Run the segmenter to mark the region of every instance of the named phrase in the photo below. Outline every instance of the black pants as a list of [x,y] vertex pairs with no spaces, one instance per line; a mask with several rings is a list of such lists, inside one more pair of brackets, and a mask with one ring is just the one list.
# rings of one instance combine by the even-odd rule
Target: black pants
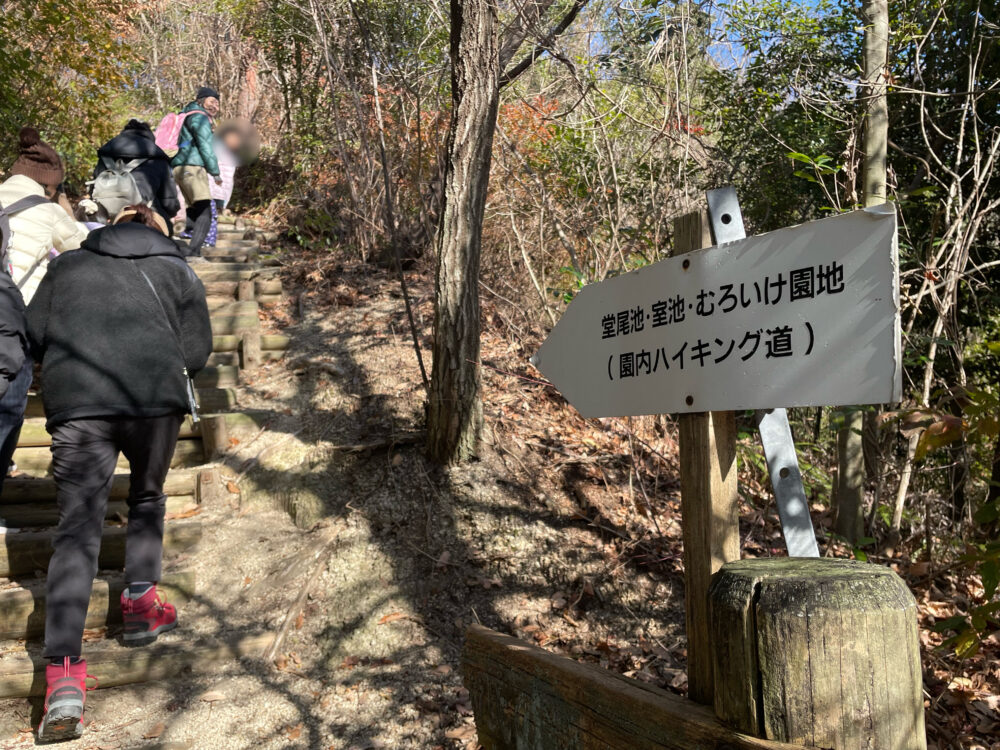
[[189,257],[199,255],[202,246],[210,231],[212,218],[211,211],[212,200],[203,200],[195,203],[187,208],[187,214],[192,226],[189,247]]
[[0,399],[0,490],[1,492],[18,441],[24,418],[29,390],[33,380],[33,362],[28,356],[21,369],[9,385],[7,390]]
[[48,568],[46,610],[45,657],[80,656],[83,632],[93,581],[98,569],[98,558],[109,493],[119,453],[124,453],[131,466],[125,565],[125,583],[144,581],[155,582],[160,579],[166,498],[163,487],[177,440],[182,416],[173,415],[153,418],[79,419],[61,424],[52,429],[53,472],[56,482],[60,520],[53,542],[54,552]]

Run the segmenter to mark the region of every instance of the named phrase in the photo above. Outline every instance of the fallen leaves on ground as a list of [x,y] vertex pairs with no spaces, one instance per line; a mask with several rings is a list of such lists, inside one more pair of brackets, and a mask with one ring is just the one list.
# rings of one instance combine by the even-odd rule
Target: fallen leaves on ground
[[203,507],[196,505],[192,505],[186,507],[179,511],[165,514],[165,520],[178,520],[190,518],[199,514],[203,511]]
[[94,642],[103,640],[106,638],[108,629],[105,625],[101,627],[92,629],[85,629],[83,633],[83,642]]

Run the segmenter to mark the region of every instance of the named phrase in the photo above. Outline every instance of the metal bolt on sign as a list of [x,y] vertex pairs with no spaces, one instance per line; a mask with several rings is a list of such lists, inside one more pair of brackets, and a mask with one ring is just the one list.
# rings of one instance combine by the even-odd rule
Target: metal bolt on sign
[[[819,557],[818,547],[786,410],[782,408],[756,410],[755,416],[777,505],[788,554],[793,557]],[[708,211],[713,240],[717,246],[746,238],[746,233],[736,191],[732,185],[707,192]]]

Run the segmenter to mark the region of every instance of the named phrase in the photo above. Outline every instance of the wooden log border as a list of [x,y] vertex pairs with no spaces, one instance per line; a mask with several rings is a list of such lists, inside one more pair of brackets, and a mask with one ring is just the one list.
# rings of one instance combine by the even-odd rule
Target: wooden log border
[[462,657],[463,678],[471,696],[480,742],[485,750],[716,750],[800,750],[803,748],[742,735],[724,726],[710,709],[647,684],[632,680],[592,665],[583,664],[476,625],[467,631]]

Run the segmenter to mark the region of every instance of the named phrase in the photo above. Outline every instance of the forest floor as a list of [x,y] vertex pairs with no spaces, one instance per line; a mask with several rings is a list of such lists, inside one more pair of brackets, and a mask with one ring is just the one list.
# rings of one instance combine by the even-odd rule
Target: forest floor
[[[477,622],[682,694],[686,693],[683,588],[676,431],[670,419],[583,420],[526,362],[545,332],[515,327],[502,300],[484,300],[483,368],[485,439],[478,461],[445,472],[426,461],[421,447],[424,393],[397,279],[368,265],[339,264],[328,256],[300,255],[286,270],[287,303],[266,313],[265,325],[292,338],[285,360],[268,365],[241,388],[241,408],[267,412],[264,430],[235,444],[225,470],[234,490],[226,504],[204,510],[207,531],[197,552],[182,563],[198,572],[199,598],[181,608],[183,626],[166,638],[177,640],[202,634],[273,633],[294,613],[274,663],[253,655],[211,672],[187,674],[166,681],[89,693],[87,733],[64,747],[104,748],[476,748],[472,710],[458,670],[464,628]],[[954,571],[937,578],[918,568],[910,578],[920,603],[931,748],[1000,748],[998,642],[987,642],[980,654],[961,662],[933,648],[943,638],[928,628],[974,594],[977,581]],[[744,555],[784,555],[776,514],[758,473],[750,466],[740,472]],[[30,747],[32,702],[0,703],[0,748]],[[430,351],[433,287],[431,273],[408,272],[423,352]],[[814,518],[822,528],[827,515],[817,503]],[[740,451],[757,450],[747,438]]]

